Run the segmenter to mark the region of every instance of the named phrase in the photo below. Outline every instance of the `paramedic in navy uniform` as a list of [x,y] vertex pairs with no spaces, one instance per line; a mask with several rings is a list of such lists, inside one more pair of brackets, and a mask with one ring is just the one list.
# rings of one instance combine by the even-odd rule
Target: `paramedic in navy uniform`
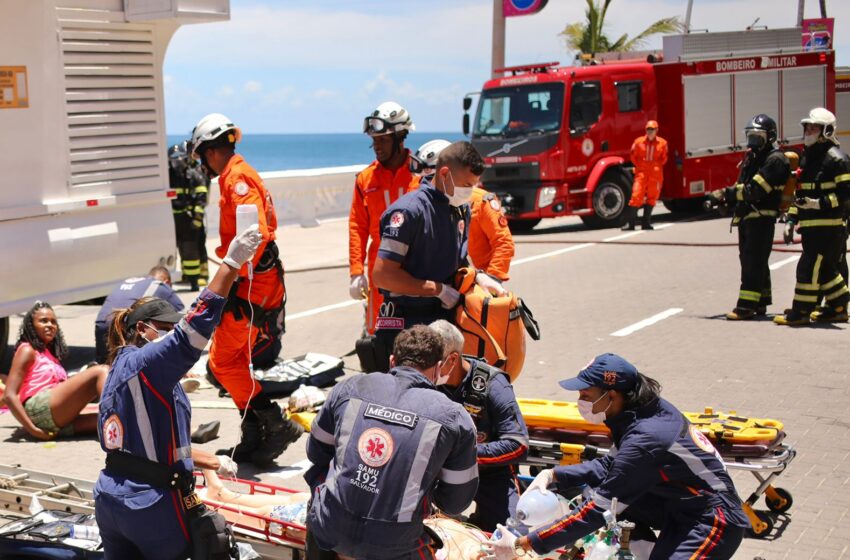
[[[228,294],[241,266],[253,256],[262,239],[256,224],[233,239],[216,275],[185,315],[181,317],[168,302],[157,298],[143,298],[128,309],[117,311],[109,333],[110,369],[101,398],[98,421],[101,447],[107,452],[106,467],[100,474],[94,491],[96,516],[107,560],[148,559],[165,560],[186,558],[191,551],[188,515],[183,498],[190,498],[193,467],[190,442],[190,402],[178,381],[199,358],[220,319],[226,299],[222,294]],[[178,479],[177,487],[168,488],[170,479]]]
[[723,560],[732,558],[750,524],[722,460],[710,441],[671,404],[660,397],[660,385],[616,354],[601,354],[576,376],[559,383],[564,389],[579,391],[579,411],[587,421],[596,424],[604,423],[611,431],[615,452],[591,462],[543,470],[528,487],[546,490],[553,483],[558,491],[585,484],[592,488],[592,494],[571,514],[519,538],[512,538],[508,530],[502,530],[502,539],[492,547],[495,559],[508,558],[532,549],[540,554],[568,545],[605,525],[603,513],[611,508],[613,499],[617,498],[617,515],[660,531],[649,560],[681,560],[692,558]]
[[[428,324],[439,319],[449,319],[460,295],[452,286],[453,277],[458,268],[466,263],[467,224],[460,206],[467,204],[484,168],[484,160],[470,142],[458,141],[444,148],[438,156],[433,183],[424,178],[418,189],[401,197],[385,211],[381,218],[381,240],[373,276],[374,283],[383,293],[384,301],[376,323],[376,368],[381,371],[388,370],[388,360],[395,336],[403,329],[418,324]],[[497,282],[485,274],[479,273],[476,278],[481,286],[492,291],[504,291]]]
[[312,425],[306,456],[314,464],[304,476],[313,493],[307,519],[307,558],[325,558],[329,551],[359,559],[431,559],[434,552],[422,519],[430,514],[432,504],[449,515],[459,514],[467,508],[475,495],[478,482],[474,425],[465,410],[435,388],[449,378],[443,362],[443,344],[437,333],[423,324],[404,330],[396,337],[390,372],[363,374],[345,379],[333,389]]

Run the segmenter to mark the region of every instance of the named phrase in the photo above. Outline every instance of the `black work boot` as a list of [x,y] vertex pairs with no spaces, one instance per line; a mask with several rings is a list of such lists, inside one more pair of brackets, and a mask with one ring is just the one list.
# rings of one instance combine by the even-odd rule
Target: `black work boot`
[[654,229],[650,221],[653,209],[653,206],[647,204],[643,206],[643,212],[641,228],[644,230],[652,230]]
[[635,226],[637,213],[637,207],[627,206],[624,212],[626,217],[626,221],[620,230],[627,231],[635,230]]
[[270,408],[258,409],[253,409],[259,420],[261,431],[261,442],[251,455],[251,460],[257,467],[268,467],[290,444],[299,439],[303,431],[302,427],[290,419],[283,416],[281,409],[275,402]]
[[245,415],[241,425],[241,434],[239,443],[233,448],[218,451],[217,454],[223,454],[228,456],[232,456],[233,460],[239,463],[252,461],[252,455],[260,446],[262,442],[260,421],[253,410],[249,409]]

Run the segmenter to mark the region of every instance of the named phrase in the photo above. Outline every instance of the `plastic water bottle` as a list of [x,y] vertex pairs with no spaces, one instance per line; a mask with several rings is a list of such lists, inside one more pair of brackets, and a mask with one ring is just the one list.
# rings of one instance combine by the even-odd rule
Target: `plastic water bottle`
[[72,525],[70,534],[71,538],[84,540],[95,541],[100,540],[99,529],[96,525],[89,525],[75,524]]
[[563,515],[560,501],[556,493],[549,491],[543,493],[538,489],[535,488],[522,494],[517,503],[516,516],[517,520],[527,526],[532,527],[538,526],[555,520],[559,518]]

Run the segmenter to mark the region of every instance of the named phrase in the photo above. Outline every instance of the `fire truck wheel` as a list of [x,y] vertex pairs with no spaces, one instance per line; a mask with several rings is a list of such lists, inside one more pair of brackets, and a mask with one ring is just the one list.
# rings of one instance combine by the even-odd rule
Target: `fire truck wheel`
[[541,219],[538,218],[534,219],[512,219],[508,221],[509,228],[512,233],[527,233],[531,231],[534,227],[540,223]]
[[593,229],[615,227],[621,225],[624,217],[624,212],[631,196],[631,187],[630,183],[623,173],[609,171],[604,175],[594,191],[592,201],[594,214],[580,217],[585,225]]
[[696,197],[698,198],[687,199],[667,200],[663,200],[664,206],[674,214],[693,214],[702,213],[706,211],[703,205],[706,198],[702,197]]
[[5,362],[7,357],[8,351],[9,323],[9,317],[5,317],[0,319],[0,371],[8,371],[8,366]]

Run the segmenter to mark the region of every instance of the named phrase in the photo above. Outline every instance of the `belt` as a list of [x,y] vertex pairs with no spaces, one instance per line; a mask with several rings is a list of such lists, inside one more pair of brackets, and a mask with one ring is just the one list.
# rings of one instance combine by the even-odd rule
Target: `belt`
[[192,474],[184,471],[176,471],[170,467],[154,461],[131,454],[127,452],[115,451],[107,454],[106,458],[105,471],[110,474],[128,479],[137,482],[143,483],[162,490],[170,490],[177,489],[183,491],[192,491],[194,484],[194,478]]

